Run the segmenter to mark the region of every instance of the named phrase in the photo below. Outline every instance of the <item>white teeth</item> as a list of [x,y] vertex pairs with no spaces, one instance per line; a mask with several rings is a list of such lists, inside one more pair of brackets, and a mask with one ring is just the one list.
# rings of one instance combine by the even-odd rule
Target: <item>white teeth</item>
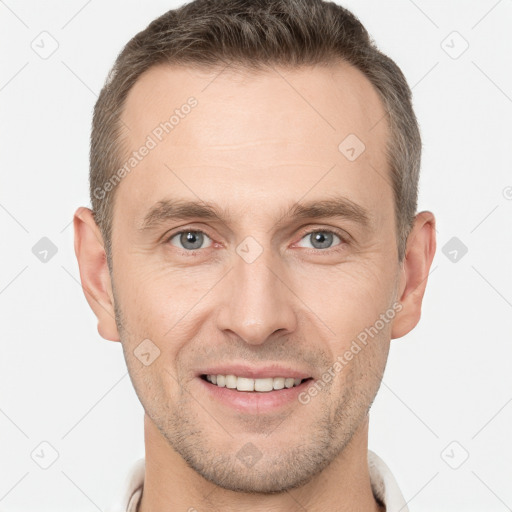
[[255,382],[254,379],[238,377],[237,382],[236,389],[239,391],[254,391]]
[[284,382],[284,386],[287,388],[290,388],[294,386],[294,379],[292,378],[286,378]]
[[274,378],[274,389],[276,390],[283,389],[285,385],[285,379],[283,378]]
[[265,378],[263,379],[257,379],[253,382],[255,382],[254,386],[254,390],[260,392],[265,392],[272,391],[273,389],[273,378]]
[[301,379],[287,378],[282,377],[268,378],[254,379],[242,377],[238,377],[234,375],[207,375],[205,379],[219,387],[226,387],[231,389],[235,389],[239,391],[245,391],[268,392],[274,390],[280,390],[284,388],[291,388],[299,385],[302,381]]
[[237,377],[233,375],[226,375],[225,380],[225,385],[227,388],[236,389],[237,385]]

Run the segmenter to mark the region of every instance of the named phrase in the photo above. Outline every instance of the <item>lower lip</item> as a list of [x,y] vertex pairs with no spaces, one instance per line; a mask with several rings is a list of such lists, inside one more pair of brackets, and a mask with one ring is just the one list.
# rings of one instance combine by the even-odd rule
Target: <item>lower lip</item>
[[243,413],[258,414],[275,411],[281,408],[294,403],[299,404],[298,396],[313,382],[313,378],[302,382],[299,386],[266,392],[256,392],[238,391],[234,389],[223,387],[219,387],[199,377],[198,379],[205,390],[218,402]]

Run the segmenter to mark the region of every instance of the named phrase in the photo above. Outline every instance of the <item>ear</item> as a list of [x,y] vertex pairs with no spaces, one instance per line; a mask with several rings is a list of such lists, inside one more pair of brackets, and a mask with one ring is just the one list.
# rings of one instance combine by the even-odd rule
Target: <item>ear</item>
[[410,332],[419,322],[421,315],[421,306],[427,283],[430,268],[435,254],[436,247],[435,216],[428,210],[417,214],[407,241],[406,252],[400,273],[400,281],[398,295],[402,308],[395,317],[392,328],[391,339],[399,338]]
[[111,282],[103,240],[100,230],[95,221],[92,211],[88,208],[79,207],[74,214],[74,248],[78,262],[82,286],[86,299],[98,320],[98,332],[105,339],[113,341],[120,341],[120,339],[115,320],[114,303]]

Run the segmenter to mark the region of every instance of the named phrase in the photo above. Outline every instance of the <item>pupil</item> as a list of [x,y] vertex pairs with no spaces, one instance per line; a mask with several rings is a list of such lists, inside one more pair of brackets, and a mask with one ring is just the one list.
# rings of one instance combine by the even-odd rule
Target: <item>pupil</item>
[[[196,232],[189,232],[181,234],[181,239],[180,241],[184,247],[188,249],[197,249],[201,247],[203,241],[203,237],[202,233]],[[191,246],[186,244],[191,244]]]
[[332,238],[333,236],[334,235],[330,234],[325,235],[325,234],[321,232],[318,232],[313,234],[313,240],[312,245],[316,248],[322,248],[329,247],[332,242]]

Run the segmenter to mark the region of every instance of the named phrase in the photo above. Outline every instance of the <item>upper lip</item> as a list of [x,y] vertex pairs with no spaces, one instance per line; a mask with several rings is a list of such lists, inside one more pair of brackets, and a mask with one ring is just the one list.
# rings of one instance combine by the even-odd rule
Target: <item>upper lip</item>
[[270,364],[260,367],[251,366],[244,364],[225,364],[205,368],[198,371],[198,376],[205,375],[233,375],[240,377],[255,379],[278,377],[301,379],[306,379],[313,376],[312,375],[304,371],[276,364]]

